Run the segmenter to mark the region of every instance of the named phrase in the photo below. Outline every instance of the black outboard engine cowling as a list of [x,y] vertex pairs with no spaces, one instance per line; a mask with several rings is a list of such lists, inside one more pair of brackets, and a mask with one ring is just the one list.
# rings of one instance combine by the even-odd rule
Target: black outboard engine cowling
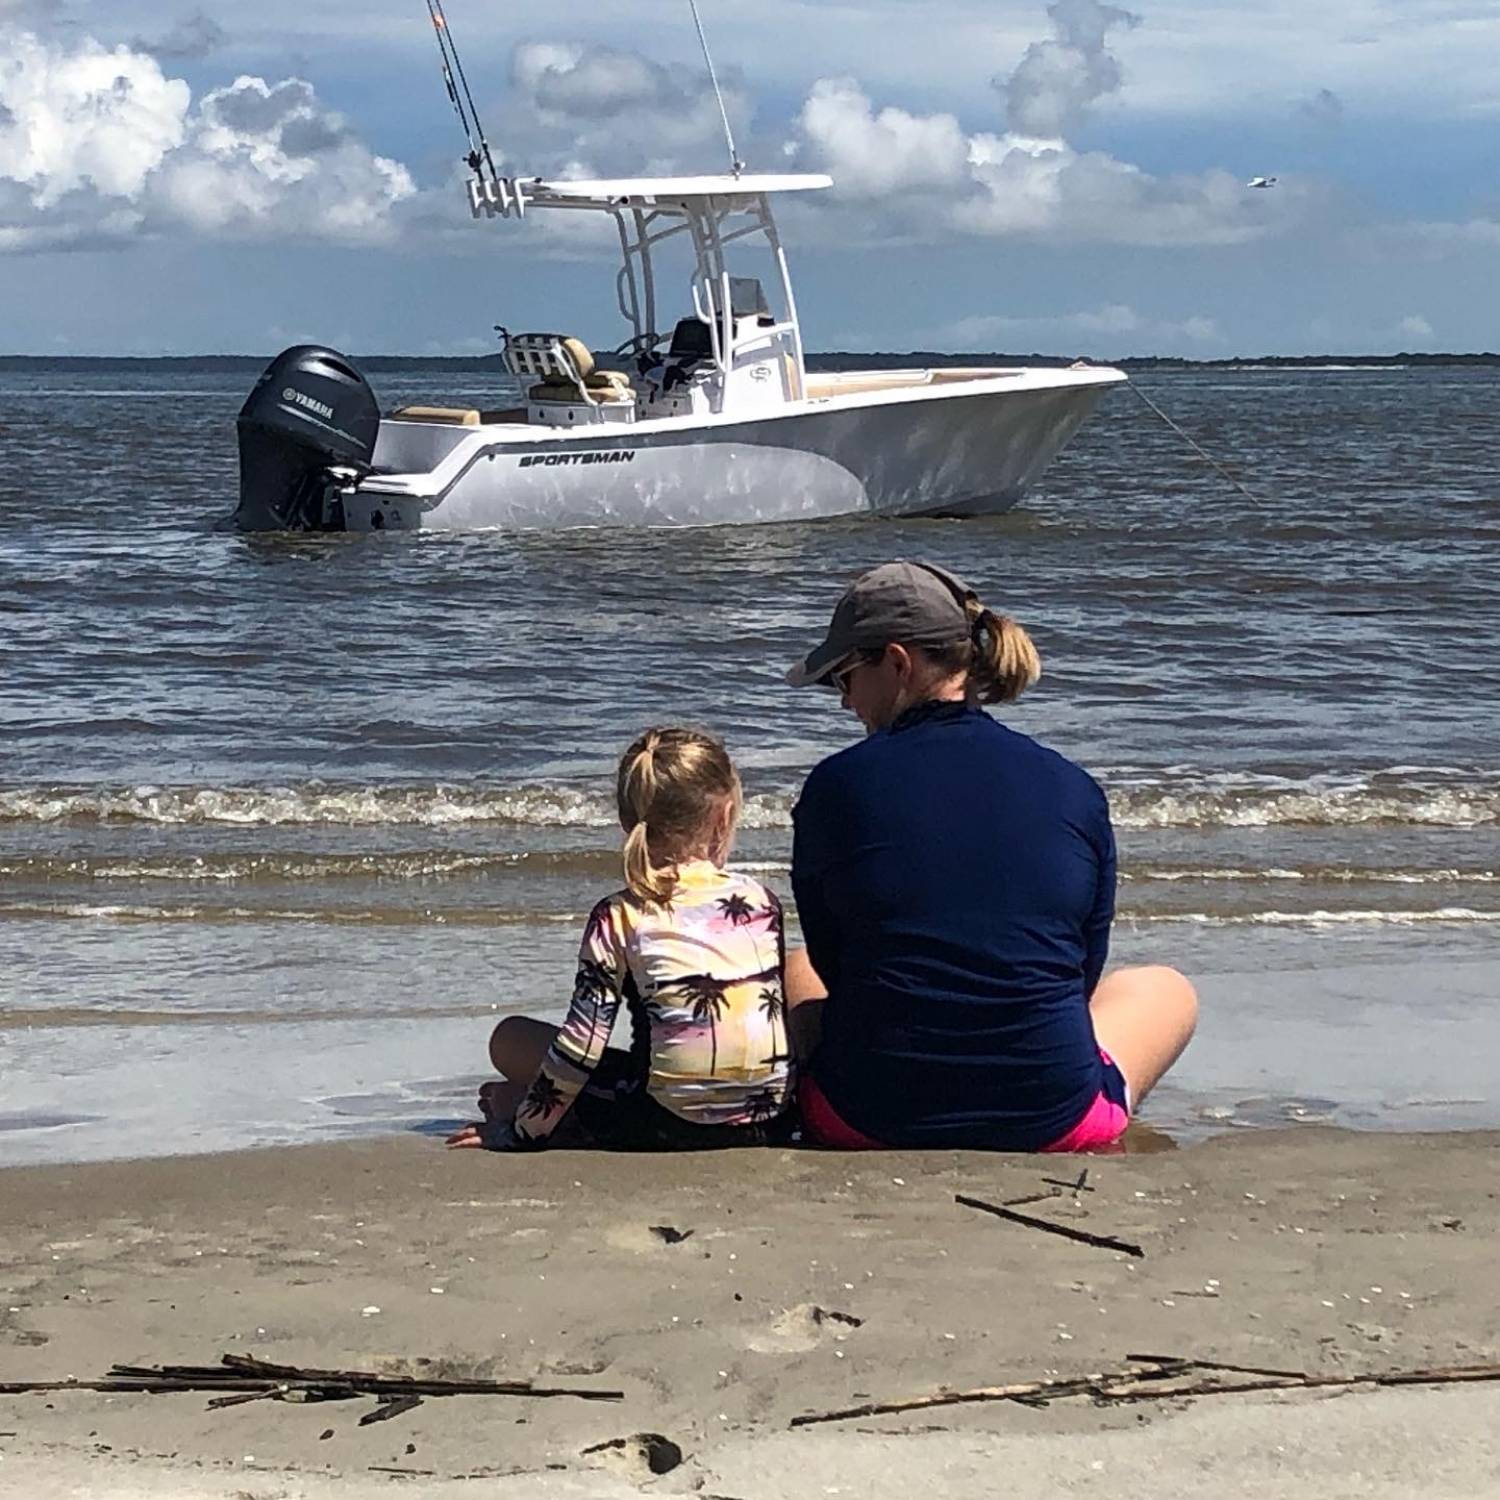
[[342,516],[325,513],[325,494],[339,477],[330,470],[352,470],[357,479],[369,473],[379,425],[379,408],[370,386],[347,358],[332,350],[310,344],[288,348],[271,362],[242,407],[237,420],[240,461],[240,497],[234,520],[241,530],[342,530]]

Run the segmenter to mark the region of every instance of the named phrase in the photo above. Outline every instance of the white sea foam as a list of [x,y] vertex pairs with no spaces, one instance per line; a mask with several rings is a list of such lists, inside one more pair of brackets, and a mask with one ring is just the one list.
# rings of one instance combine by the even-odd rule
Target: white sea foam
[[1443,907],[1424,910],[1355,909],[1335,911],[1322,909],[1300,912],[1274,910],[1239,913],[1176,912],[1170,913],[1121,913],[1121,919],[1142,924],[1197,925],[1211,927],[1246,926],[1310,926],[1382,925],[1403,926],[1426,924],[1473,924],[1500,923],[1500,910],[1482,910],[1465,907]]
[[0,919],[65,920],[201,923],[326,923],[336,925],[445,926],[527,926],[539,924],[583,925],[587,912],[555,912],[499,909],[398,907],[345,909],[327,907],[289,908],[130,903],[47,902],[0,903]]
[[1255,883],[1280,881],[1340,884],[1500,884],[1500,872],[1489,870],[1463,870],[1456,868],[1424,870],[1398,869],[1377,869],[1341,866],[1320,866],[1300,869],[1276,867],[1261,869],[1229,867],[1145,868],[1121,871],[1121,883],[1161,882],[1166,883]]
[[[439,827],[487,822],[542,827],[615,828],[614,801],[599,791],[566,785],[404,784],[345,786],[315,781],[291,786],[22,787],[0,790],[0,822],[133,822],[162,825],[333,826],[421,825]],[[1127,770],[1103,775],[1115,823],[1123,829],[1226,827],[1396,825],[1468,828],[1500,823],[1500,775],[1487,771],[1421,767],[1296,778],[1246,773],[1217,773],[1174,767],[1149,771]],[[796,792],[759,793],[746,800],[742,822],[749,829],[789,828]]]

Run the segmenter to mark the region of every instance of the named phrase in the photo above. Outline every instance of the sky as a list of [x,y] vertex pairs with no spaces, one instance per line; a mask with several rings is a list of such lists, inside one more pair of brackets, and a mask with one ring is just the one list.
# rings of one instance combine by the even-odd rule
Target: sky
[[[967,350],[1114,357],[1500,350],[1500,5],[1472,0],[1128,0],[699,0],[740,156],[752,170],[828,172],[835,188],[789,200],[779,213],[809,350]],[[465,140],[443,88],[426,0],[186,0],[0,0],[0,354],[269,353],[306,339],[357,353],[468,354],[495,350],[494,326],[568,330],[603,348],[626,335],[615,310],[611,248],[570,215],[474,223],[463,194]],[[561,8],[444,0],[494,156],[506,173],[563,177],[723,171],[728,155],[687,0],[581,0]]]

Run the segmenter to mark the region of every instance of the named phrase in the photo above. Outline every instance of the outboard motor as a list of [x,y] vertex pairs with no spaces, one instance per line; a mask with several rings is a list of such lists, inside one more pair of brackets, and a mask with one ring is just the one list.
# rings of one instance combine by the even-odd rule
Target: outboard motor
[[379,409],[370,386],[349,360],[328,348],[304,344],[287,349],[272,361],[248,397],[237,419],[240,462],[240,497],[234,520],[240,530],[342,530],[341,506],[325,514],[325,496],[331,485],[358,480],[369,473],[379,425]]

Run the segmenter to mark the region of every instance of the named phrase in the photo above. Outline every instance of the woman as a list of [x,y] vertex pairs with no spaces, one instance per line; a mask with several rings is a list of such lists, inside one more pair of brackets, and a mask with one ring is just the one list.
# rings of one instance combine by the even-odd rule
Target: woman
[[788,988],[799,1038],[820,1033],[800,1089],[805,1132],[814,1142],[843,1148],[938,1147],[1068,1151],[1108,1146],[1122,1135],[1131,1113],[1186,1046],[1195,1026],[1197,997],[1185,977],[1166,967],[1122,969],[1102,978],[1114,905],[1115,851],[1105,794],[1080,767],[992,719],[979,704],[1013,701],[1041,675],[1036,649],[1018,623],[991,610],[958,578],[930,564],[895,561],[861,574],[839,601],[825,640],[791,671],[791,683],[832,686],[865,726],[869,737],[815,767],[794,810],[793,886],[807,944],[806,960],[788,966]]

